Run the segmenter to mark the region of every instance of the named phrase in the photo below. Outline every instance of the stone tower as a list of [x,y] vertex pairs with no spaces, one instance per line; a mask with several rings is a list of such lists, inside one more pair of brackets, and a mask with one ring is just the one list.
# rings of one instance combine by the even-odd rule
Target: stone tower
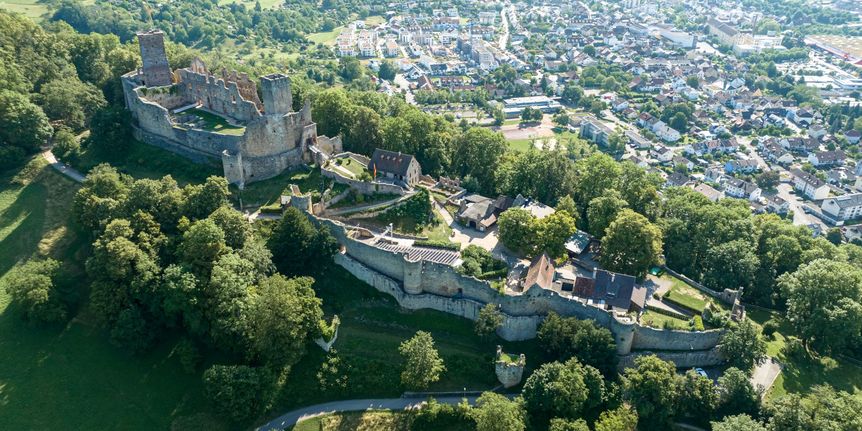
[[284,74],[277,73],[264,76],[261,79],[263,101],[265,114],[270,115],[283,115],[292,112],[292,96],[290,79]]
[[517,385],[521,382],[526,361],[524,353],[516,356],[508,354],[503,352],[501,346],[497,346],[495,361],[495,373],[505,388],[510,388]]
[[164,40],[164,33],[159,30],[149,30],[151,31],[137,33],[140,48],[143,67],[142,68],[142,76],[144,85],[148,87],[167,86],[172,84],[171,72],[165,49]]

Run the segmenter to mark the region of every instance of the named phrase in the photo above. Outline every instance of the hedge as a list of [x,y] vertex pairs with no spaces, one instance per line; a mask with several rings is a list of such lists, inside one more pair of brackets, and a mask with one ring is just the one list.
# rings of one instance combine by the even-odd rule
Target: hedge
[[424,247],[445,249],[449,250],[458,251],[460,250],[460,244],[455,243],[447,241],[425,240],[416,240],[412,245],[419,247]]
[[482,273],[478,278],[483,280],[500,278],[505,277],[508,273],[508,267],[495,270]]
[[657,307],[650,305],[646,305],[646,309],[666,316],[675,318],[683,320],[688,320],[688,316],[662,308]]

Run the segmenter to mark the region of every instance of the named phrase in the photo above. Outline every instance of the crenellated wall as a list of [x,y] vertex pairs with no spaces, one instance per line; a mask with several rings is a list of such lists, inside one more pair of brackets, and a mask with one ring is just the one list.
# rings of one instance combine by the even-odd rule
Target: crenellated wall
[[343,247],[343,252],[336,255],[336,262],[361,280],[394,297],[401,306],[410,309],[428,308],[453,314],[473,320],[477,319],[479,311],[487,303],[497,304],[503,317],[503,323],[497,332],[502,338],[511,341],[534,338],[541,322],[550,310],[562,315],[594,320],[598,325],[608,328],[615,335],[618,355],[628,355],[634,350],[657,350],[663,355],[670,352],[689,356],[672,356],[687,367],[690,362],[704,361],[701,365],[711,365],[715,360],[715,352],[710,355],[696,353],[711,351],[717,344],[723,331],[715,330],[695,332],[658,329],[641,326],[628,316],[618,316],[606,310],[586,304],[574,298],[561,296],[556,292],[535,287],[520,295],[504,295],[492,287],[490,283],[458,273],[454,267],[427,261],[410,261],[402,254],[386,251],[348,236],[344,225],[334,220],[315,217],[316,222],[328,227]]

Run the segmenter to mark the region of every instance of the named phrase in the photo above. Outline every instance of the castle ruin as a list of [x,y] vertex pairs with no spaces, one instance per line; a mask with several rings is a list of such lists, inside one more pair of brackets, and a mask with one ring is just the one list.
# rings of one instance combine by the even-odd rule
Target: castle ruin
[[196,59],[187,67],[171,71],[165,49],[163,31],[138,32],[143,68],[128,73],[122,77],[126,106],[134,117],[134,136],[143,142],[163,148],[197,161],[220,159],[228,182],[239,186],[277,176],[285,170],[309,163],[322,163],[330,154],[342,152],[340,138],[318,137],[316,126],[312,119],[308,100],[299,112],[294,112],[290,79],[281,73],[261,77],[260,96],[256,84],[245,74],[223,70],[217,75],[209,71],[203,61]]

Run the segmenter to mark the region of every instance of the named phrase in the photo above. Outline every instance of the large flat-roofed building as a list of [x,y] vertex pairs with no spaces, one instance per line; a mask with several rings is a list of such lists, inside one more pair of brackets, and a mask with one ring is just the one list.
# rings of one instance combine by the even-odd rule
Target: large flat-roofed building
[[563,107],[556,99],[545,96],[529,96],[527,97],[519,97],[507,99],[504,100],[504,112],[507,117],[517,117],[527,107],[538,109],[545,113],[556,113]]

